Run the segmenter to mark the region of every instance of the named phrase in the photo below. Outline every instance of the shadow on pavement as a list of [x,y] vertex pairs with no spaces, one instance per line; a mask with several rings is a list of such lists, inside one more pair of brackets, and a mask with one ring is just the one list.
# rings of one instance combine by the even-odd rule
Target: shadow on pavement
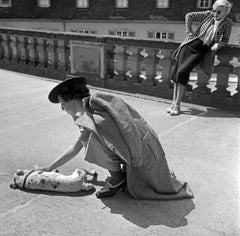
[[138,226],[143,228],[147,228],[154,225],[162,225],[173,228],[182,227],[188,224],[187,216],[191,211],[195,209],[195,203],[190,199],[175,200],[165,201],[167,200],[160,201],[138,200],[133,199],[128,193],[119,193],[115,196],[110,198],[101,199],[103,203],[107,207],[111,209],[111,214],[118,214],[122,215],[125,219]]
[[57,192],[42,190],[35,190],[21,189],[17,189],[19,190],[27,193],[38,194],[53,196],[61,196],[78,197],[82,197],[93,194],[96,190],[97,189],[92,189],[88,191],[82,191],[76,192],[70,193],[72,192],[67,193],[61,192]]
[[192,108],[183,108],[183,111],[182,109],[181,114],[194,116],[198,116],[202,117],[211,118],[215,117],[220,118],[236,118],[236,117],[240,118],[240,113],[232,111],[220,110],[222,109],[207,108],[203,110],[204,109]]

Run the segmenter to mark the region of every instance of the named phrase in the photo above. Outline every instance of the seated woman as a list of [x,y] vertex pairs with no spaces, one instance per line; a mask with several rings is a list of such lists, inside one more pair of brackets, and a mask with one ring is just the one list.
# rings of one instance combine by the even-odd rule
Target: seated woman
[[[180,104],[186,88],[189,82],[190,73],[195,66],[199,65],[203,72],[210,78],[211,76],[216,51],[227,44],[230,38],[233,23],[231,19],[227,17],[231,10],[232,4],[226,0],[217,0],[213,5],[212,11],[192,12],[186,14],[186,29],[187,37],[175,51],[172,56],[176,61],[172,74],[171,80],[174,84],[173,99],[171,107],[166,111],[172,115],[180,115]],[[193,21],[200,23],[195,31],[192,28]]]
[[153,130],[134,108],[129,105],[119,98],[107,93],[98,92],[90,96],[89,90],[86,85],[87,81],[85,77],[78,77],[65,80],[52,89],[49,95],[50,102],[55,103],[60,103],[63,110],[73,117],[75,123],[79,128],[80,133],[75,143],[71,146],[50,165],[41,169],[46,171],[50,171],[62,165],[77,155],[82,148],[85,148],[84,156],[85,160],[98,165],[108,170],[110,174],[111,178],[101,190],[96,193],[96,197],[100,198],[113,196],[119,189],[123,189],[127,185],[129,193],[136,199],[167,199],[190,198],[194,197],[187,183],[181,183],[170,173],[164,152],[156,134]]

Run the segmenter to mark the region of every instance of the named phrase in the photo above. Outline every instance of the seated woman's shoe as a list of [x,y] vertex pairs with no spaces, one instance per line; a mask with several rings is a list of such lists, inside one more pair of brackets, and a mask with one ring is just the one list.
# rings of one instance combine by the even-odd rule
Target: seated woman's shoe
[[113,186],[111,183],[107,182],[105,186],[100,190],[96,193],[97,198],[101,198],[108,197],[115,195],[115,194],[118,190],[122,188],[122,190],[123,192],[127,184],[127,180],[125,177],[121,182]]
[[171,107],[169,107],[166,111],[167,113],[171,113],[172,110],[174,106],[174,104],[172,104]]
[[174,106],[171,112],[170,113],[171,116],[175,116],[179,115],[181,111],[180,110],[180,106],[178,105],[174,105]]

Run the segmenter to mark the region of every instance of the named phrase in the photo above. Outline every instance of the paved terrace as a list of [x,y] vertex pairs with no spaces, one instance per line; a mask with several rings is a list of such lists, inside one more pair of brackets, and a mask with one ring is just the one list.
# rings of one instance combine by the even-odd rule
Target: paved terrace
[[[48,236],[102,235],[106,236],[119,235],[148,235],[161,235],[165,236],[176,235],[202,236],[225,235],[229,236],[240,235],[239,220],[239,166],[240,143],[239,114],[195,105],[183,104],[183,112],[180,116],[172,117],[165,112],[171,101],[156,98],[110,91],[105,91],[114,93],[136,108],[155,129],[158,134],[165,151],[169,165],[175,172],[178,178],[188,182],[196,197],[191,200],[161,201],[138,201],[133,199],[125,192],[120,192],[114,197],[101,200],[97,199],[94,192],[74,194],[58,194],[42,192],[27,192],[8,188],[14,172],[17,168],[30,169],[36,164],[43,166],[51,162],[76,138],[77,128],[73,125],[70,117],[61,110],[59,105],[50,104],[47,99],[48,92],[57,82],[38,77],[0,70],[0,122],[1,126],[0,135],[0,208],[1,212],[0,227],[0,235],[34,236],[39,235]],[[107,176],[106,171],[82,160],[82,152],[77,157],[58,170],[65,174],[71,174],[75,168],[80,167],[90,169],[95,168],[99,174],[96,184],[97,191]],[[97,88],[90,87],[92,93],[97,92]]]

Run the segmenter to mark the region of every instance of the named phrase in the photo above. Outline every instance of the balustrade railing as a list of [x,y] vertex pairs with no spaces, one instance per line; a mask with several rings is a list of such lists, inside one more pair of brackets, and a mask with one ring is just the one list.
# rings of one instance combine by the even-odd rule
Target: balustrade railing
[[[171,58],[172,52],[178,47],[179,43],[173,42],[164,42],[104,36],[82,36],[75,33],[65,33],[23,30],[0,28],[0,68],[62,80],[69,74],[84,75],[88,78],[89,84],[110,89],[115,89],[133,93],[140,93],[170,99],[172,98],[172,85],[170,81],[171,72],[174,62]],[[209,106],[233,109],[240,109],[240,47],[231,45],[223,48],[217,52],[213,76],[216,82],[215,86],[209,86],[209,79],[199,68],[195,68],[196,77],[194,89],[190,85],[188,91],[184,97],[184,101]],[[229,84],[233,81],[234,85],[229,92]]]

